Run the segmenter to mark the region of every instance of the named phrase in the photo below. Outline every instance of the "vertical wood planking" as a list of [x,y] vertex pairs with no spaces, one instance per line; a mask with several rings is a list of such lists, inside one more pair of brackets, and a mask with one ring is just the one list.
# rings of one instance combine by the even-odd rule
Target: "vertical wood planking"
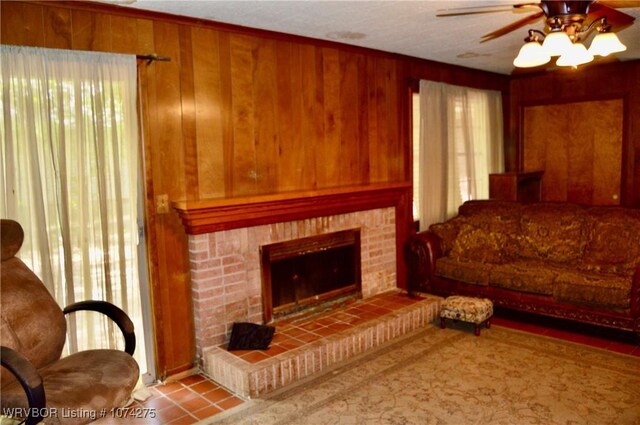
[[71,16],[71,11],[67,9],[55,7],[45,7],[44,10],[44,34],[46,48],[71,49],[72,45]]
[[391,77],[390,64],[388,59],[382,58],[376,58],[376,64],[374,90],[374,102],[372,106],[376,111],[376,118],[375,116],[377,131],[376,140],[372,142],[371,161],[372,161],[371,174],[372,182],[378,182],[387,181],[387,176],[394,159],[391,155],[391,143],[389,107],[389,96],[392,94],[387,92],[387,88]]
[[377,168],[378,160],[381,154],[380,147],[381,141],[378,117],[379,113],[377,108],[378,102],[378,80],[377,76],[378,70],[378,62],[376,57],[367,57],[367,68],[368,84],[367,88],[368,110],[368,121],[367,148],[369,160],[369,183],[377,182],[379,172]]
[[[156,68],[157,64],[138,61],[138,70],[140,90],[140,116],[143,151],[145,184],[146,240],[148,248],[149,279],[155,342],[156,372],[160,377],[167,368],[171,368],[177,363],[168,364],[167,346],[171,344],[170,334],[164,330],[171,330],[171,324],[165,313],[163,298],[167,295],[163,289],[166,285],[166,273],[160,272],[160,250],[157,248],[164,245],[161,239],[162,228],[155,212],[155,186],[153,178],[154,170],[158,167],[154,161],[154,140],[158,137],[156,125],[157,121],[156,98]],[[152,21],[144,19],[136,19],[137,39],[136,46],[139,51],[154,51],[154,27]]]
[[[356,159],[357,169],[356,173],[361,183],[365,184],[370,182],[370,167],[369,144],[369,122],[370,107],[368,95],[369,83],[369,77],[367,71],[367,59],[365,55],[358,54],[356,59],[357,83],[357,97],[355,101],[357,106],[358,115],[357,138],[357,152],[358,156]],[[347,107],[347,102],[344,106]]]
[[110,16],[82,10],[72,10],[71,17],[73,23],[72,34],[72,41],[73,49],[91,51],[109,51],[111,46],[111,33]]
[[232,196],[233,192],[233,169],[230,165],[233,161],[233,140],[235,136],[233,121],[232,80],[231,71],[231,45],[230,34],[226,32],[219,32],[219,44],[220,74],[222,113],[222,124],[223,150],[224,160],[223,165],[225,172],[224,178],[225,192],[225,196]]
[[232,168],[231,196],[236,196],[256,193],[257,179],[255,142],[256,132],[254,108],[254,80],[255,66],[254,57],[255,39],[251,37],[233,34],[230,39],[231,57],[231,86],[232,94],[233,136],[231,150],[231,162],[226,165]]
[[191,28],[184,25],[179,25],[180,57],[180,88],[181,110],[182,123],[181,123],[185,162],[184,166],[186,189],[186,199],[197,199],[199,193],[198,176],[199,172],[197,143],[196,138],[195,92],[194,78],[193,51],[191,32]]
[[[36,4],[25,3],[23,8],[24,26],[24,31],[23,38],[25,46],[48,47],[45,41],[45,33],[44,29],[45,23],[45,19],[44,15],[45,11],[43,6]],[[3,5],[9,2],[0,2]]]
[[171,58],[171,62],[156,62],[149,66],[155,66],[156,86],[156,104],[154,108],[157,119],[153,124],[157,130],[154,142],[153,152],[157,159],[157,164],[163,164],[154,171],[154,181],[161,182],[160,186],[168,194],[170,199],[186,199],[186,191],[184,166],[185,162],[183,145],[182,124],[182,91],[180,76],[180,70],[183,65],[180,55],[180,36],[178,25],[164,22],[154,22],[154,41],[157,53]]
[[324,129],[324,120],[322,116],[321,99],[322,90],[320,77],[318,73],[316,50],[313,46],[305,45],[300,45],[299,51],[300,55],[301,75],[301,83],[300,90],[302,101],[301,134],[302,141],[305,151],[305,160],[302,165],[303,171],[309,174],[312,178],[309,189],[314,189],[319,187],[317,178],[318,172],[317,167],[322,165],[317,163],[320,152],[319,147]]
[[350,52],[340,52],[340,74],[339,107],[341,112],[340,141],[340,159],[339,180],[345,184],[358,184],[363,183],[359,165],[360,157],[359,130],[360,126],[359,121],[360,115],[359,113],[360,103],[353,100],[358,100],[358,72],[357,68],[358,60],[358,56]]
[[324,125],[324,136],[320,142],[320,155],[317,166],[318,173],[317,178],[320,187],[330,187],[333,182],[340,181],[341,169],[345,165],[342,163],[341,140],[342,116],[340,105],[340,86],[341,78],[339,53],[336,49],[322,48],[322,74]]
[[389,59],[389,72],[387,80],[385,90],[388,94],[387,102],[385,106],[387,113],[387,126],[389,156],[391,161],[387,163],[387,173],[382,181],[401,181],[404,176],[404,168],[410,166],[403,163],[404,157],[404,145],[400,138],[401,118],[399,114],[402,109],[400,105],[402,98],[400,91],[399,81],[404,80],[399,71],[400,66],[398,61],[394,59]]
[[203,199],[225,197],[224,147],[223,129],[224,123],[222,112],[223,104],[220,71],[220,54],[218,33],[210,29],[195,27],[192,31],[192,37],[194,68],[195,103],[199,192],[197,198]]
[[111,46],[113,52],[125,54],[146,54],[150,51],[141,50],[143,51],[138,50],[138,45],[137,41],[138,37],[137,30],[138,28],[136,20],[127,17],[117,16],[112,16],[110,20]]
[[13,45],[26,45],[25,34],[25,26],[24,7],[23,3],[15,2],[5,2],[0,2],[0,41],[2,44]]
[[301,143],[302,95],[302,90],[298,46],[290,42],[278,41],[276,49],[277,106],[276,115],[276,125],[279,130],[279,139],[277,156],[276,160],[278,164],[277,175],[277,187],[284,191],[292,191],[298,189],[307,173],[303,171],[305,150]]
[[[178,25],[171,23],[153,22],[154,44],[158,54],[172,58],[171,62],[153,63],[149,65],[154,67],[155,102],[152,106],[154,113],[150,118],[149,124],[154,127],[154,136],[152,140],[152,160],[154,165],[152,175],[154,183],[154,197],[165,194],[171,199],[185,199],[186,195],[182,132],[180,70],[181,63]],[[165,369],[169,369],[179,363],[182,355],[174,346],[183,340],[184,330],[181,325],[190,309],[190,302],[184,302],[184,276],[185,271],[181,258],[184,247],[176,233],[181,231],[169,214],[156,214],[156,221],[158,261],[157,267],[160,278],[158,300],[162,309],[165,325],[162,331],[161,349],[164,353],[166,361]],[[173,307],[180,304],[179,310]],[[183,351],[189,348],[183,346]],[[155,206],[155,197],[152,201]]]
[[155,51],[155,47],[153,27],[153,23],[151,20],[143,19],[136,19],[135,22],[136,34],[137,34],[135,50],[136,53],[145,54],[150,53]]
[[256,187],[257,193],[274,193],[279,191],[277,184],[277,171],[280,166],[289,166],[287,160],[279,164],[278,157],[280,139],[276,128],[277,118],[277,102],[278,98],[276,68],[276,42],[272,40],[258,40],[253,51],[254,70],[253,81],[253,96],[255,132],[254,134]]

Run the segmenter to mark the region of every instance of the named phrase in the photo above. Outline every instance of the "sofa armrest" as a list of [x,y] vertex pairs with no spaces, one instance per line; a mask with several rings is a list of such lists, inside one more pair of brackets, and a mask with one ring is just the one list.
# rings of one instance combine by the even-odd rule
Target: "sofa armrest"
[[633,276],[630,297],[630,312],[632,317],[637,318],[640,322],[640,265],[637,265]]
[[136,341],[133,322],[125,312],[115,305],[105,301],[91,300],[86,301],[81,301],[69,305],[63,310],[65,315],[77,311],[95,311],[103,314],[107,316],[118,326],[122,333],[125,341],[125,346],[124,351],[132,356],[133,356],[136,345]]
[[429,292],[431,288],[431,283],[435,273],[436,260],[443,256],[442,242],[439,236],[430,231],[424,231],[416,234],[409,238],[405,253],[409,274],[408,279],[410,292],[420,290]]

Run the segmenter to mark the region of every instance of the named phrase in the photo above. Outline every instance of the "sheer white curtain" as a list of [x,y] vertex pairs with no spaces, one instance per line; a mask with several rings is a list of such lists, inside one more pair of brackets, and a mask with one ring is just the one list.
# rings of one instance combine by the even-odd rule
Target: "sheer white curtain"
[[417,183],[419,196],[418,209],[421,230],[426,229],[431,224],[443,221],[455,215],[459,206],[467,200],[488,198],[488,174],[502,172],[503,168],[503,127],[501,93],[496,91],[487,91],[422,80],[420,84],[419,101],[420,128],[418,142],[419,170]]
[[[145,372],[145,353],[137,256],[138,150],[136,56],[33,48],[1,45],[2,157],[0,215],[20,222],[25,231],[25,241],[18,255],[39,276],[62,307],[76,301],[94,299],[110,301],[126,311],[134,322],[137,333],[136,359]],[[68,346],[70,351],[98,347],[122,347],[120,330],[97,313],[74,313],[69,320]]]

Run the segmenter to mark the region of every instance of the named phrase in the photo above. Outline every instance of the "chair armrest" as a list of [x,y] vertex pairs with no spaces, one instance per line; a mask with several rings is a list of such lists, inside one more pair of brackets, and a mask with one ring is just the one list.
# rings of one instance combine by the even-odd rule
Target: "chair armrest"
[[113,304],[105,301],[89,300],[87,301],[81,301],[69,305],[63,310],[65,315],[77,311],[94,311],[99,312],[107,316],[116,323],[116,324],[122,332],[125,342],[125,352],[133,356],[136,345],[136,341],[133,322],[125,312]]
[[35,425],[41,422],[43,418],[42,414],[45,412],[46,400],[44,388],[42,379],[36,369],[25,356],[14,350],[8,347],[0,346],[0,363],[14,375],[24,390],[27,398],[29,408],[28,412],[29,414],[25,422],[26,425]]
[[426,290],[428,293],[431,288],[431,281],[435,274],[435,267],[436,259],[443,255],[441,238],[434,233],[429,231],[424,231],[416,234],[409,238],[405,252],[409,274],[409,287],[410,291]]

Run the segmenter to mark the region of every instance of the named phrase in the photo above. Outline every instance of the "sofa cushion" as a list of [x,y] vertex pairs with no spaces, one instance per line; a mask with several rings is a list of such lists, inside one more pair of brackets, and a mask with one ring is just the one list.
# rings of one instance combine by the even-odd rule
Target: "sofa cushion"
[[640,264],[640,210],[632,210],[613,207],[590,208],[587,215],[588,221],[588,241],[582,263],[580,265],[580,269],[588,271],[632,275],[636,266]]
[[618,308],[622,309],[629,308],[630,304],[630,291],[633,279],[629,276],[623,276],[608,274],[584,272],[576,270],[574,271],[567,271],[559,274],[556,279],[554,285],[553,297],[557,301],[606,308]]
[[484,286],[488,285],[490,273],[493,265],[486,263],[458,258],[443,257],[436,260],[436,275],[451,279]]
[[465,223],[466,219],[461,216],[457,216],[443,223],[432,224],[429,228],[429,230],[439,236],[442,242],[442,249],[444,254],[447,255],[453,247],[454,242],[460,230],[461,226]]
[[504,262],[505,256],[503,249],[507,242],[507,237],[503,234],[465,224],[462,225],[458,235],[453,244],[450,256],[453,258],[460,258],[487,263],[495,263],[499,264]]
[[549,261],[559,263],[576,262],[583,254],[586,243],[585,216],[583,208],[577,205],[567,204],[544,203],[528,205],[523,208],[520,226],[521,230],[519,242],[520,256],[524,258]]
[[497,265],[490,271],[489,285],[524,292],[547,295],[553,294],[553,284],[555,279],[559,273],[559,269],[543,262],[530,260],[523,260]]

